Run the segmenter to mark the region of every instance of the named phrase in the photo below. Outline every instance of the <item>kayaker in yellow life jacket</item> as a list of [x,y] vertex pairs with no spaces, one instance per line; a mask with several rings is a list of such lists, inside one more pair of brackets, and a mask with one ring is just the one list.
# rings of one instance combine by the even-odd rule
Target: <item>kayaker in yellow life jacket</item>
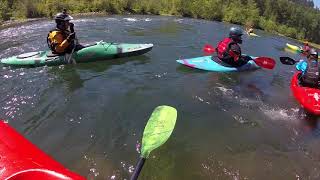
[[49,33],[47,37],[47,42],[49,47],[54,54],[61,54],[68,53],[72,52],[72,50],[74,47],[76,51],[82,48],[82,46],[77,44],[76,43],[76,48],[75,45],[76,35],[74,31],[74,25],[75,24],[68,22],[74,18],[68,14],[67,13],[65,9],[62,13],[59,13],[55,16],[56,28],[52,29]]

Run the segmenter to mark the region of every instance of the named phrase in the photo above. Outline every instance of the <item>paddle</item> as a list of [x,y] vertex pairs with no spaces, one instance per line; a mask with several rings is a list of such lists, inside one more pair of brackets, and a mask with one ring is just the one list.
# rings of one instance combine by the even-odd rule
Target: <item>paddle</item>
[[[71,53],[69,58],[67,62],[68,62],[69,64],[72,59],[72,64],[76,64],[75,58],[74,60],[72,57],[72,56],[76,48],[78,41],[77,42],[77,38],[75,35],[75,38],[73,40],[74,46]],[[75,33],[74,30],[74,24],[72,23],[70,23],[70,29],[71,33]],[[64,9],[65,14],[66,13],[66,9]]]
[[[274,59],[267,57],[258,57],[254,59],[251,59],[259,66],[263,68],[269,69],[273,69],[276,63]],[[214,53],[216,51],[215,49],[212,45],[208,44],[206,44],[203,48],[203,52],[207,55]]]
[[297,61],[289,57],[280,57],[280,60],[282,64],[289,65],[293,65],[298,62],[300,61]]
[[213,46],[209,44],[205,44],[203,48],[203,52],[207,55],[214,53],[216,50]]
[[140,159],[137,164],[134,172],[130,180],[137,180],[141,170],[145,162],[152,150],[156,149],[157,148],[166,142],[170,136],[175,126],[176,121],[177,117],[177,112],[175,108],[168,106],[162,105],[164,106],[159,106],[154,110],[147,123],[144,130],[143,134]]
[[71,64],[71,60],[72,60],[72,64],[76,64],[75,58],[74,60],[72,57],[72,56],[76,48],[77,41],[76,40],[76,39],[73,40],[74,46],[70,54],[67,62],[70,64]]

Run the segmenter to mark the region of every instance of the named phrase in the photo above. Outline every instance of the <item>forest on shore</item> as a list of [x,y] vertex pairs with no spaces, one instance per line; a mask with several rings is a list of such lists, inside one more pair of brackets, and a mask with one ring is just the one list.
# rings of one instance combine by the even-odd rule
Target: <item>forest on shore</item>
[[319,9],[315,8],[313,0],[90,0],[33,0],[0,0],[0,24],[4,21],[15,19],[37,18],[44,17],[53,17],[57,12],[61,12],[64,8],[68,9],[69,13],[77,13],[100,12],[111,14],[122,14],[126,13],[141,14],[167,15],[171,15],[204,19],[217,21],[221,21],[250,26],[270,32],[277,33],[293,38],[303,40],[305,39],[313,42],[320,43],[320,13]]

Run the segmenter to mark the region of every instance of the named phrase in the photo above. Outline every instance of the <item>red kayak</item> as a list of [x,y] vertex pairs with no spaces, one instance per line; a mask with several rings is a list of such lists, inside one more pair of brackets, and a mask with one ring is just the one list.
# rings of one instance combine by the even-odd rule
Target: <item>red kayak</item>
[[43,179],[48,180],[84,180],[84,178],[74,173],[67,169],[47,155],[42,151],[25,138],[12,128],[6,123],[0,120],[0,180],[39,180]]
[[295,73],[291,81],[291,89],[293,93],[294,96],[304,109],[305,109],[312,114],[316,115],[320,115],[320,89],[310,88],[306,87],[302,87],[299,83],[298,77],[300,76],[301,72],[296,72],[298,73]]

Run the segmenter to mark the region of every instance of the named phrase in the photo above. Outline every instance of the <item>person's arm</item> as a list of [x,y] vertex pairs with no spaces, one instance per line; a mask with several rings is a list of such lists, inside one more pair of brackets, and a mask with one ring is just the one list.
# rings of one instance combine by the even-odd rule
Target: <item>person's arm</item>
[[63,37],[61,33],[56,33],[54,37],[53,36],[53,40],[54,50],[58,53],[64,53],[66,48],[68,48],[68,47],[73,39],[74,39],[74,33],[71,33],[65,40]]
[[235,61],[237,61],[241,55],[241,50],[239,45],[235,44],[231,44],[229,52],[230,56],[234,58]]
[[63,53],[65,50],[70,44],[67,39],[63,40],[63,38],[61,34],[59,34],[58,36],[57,34],[56,40],[57,38],[57,42],[61,42],[62,43],[57,43],[55,47],[55,51],[59,53]]

